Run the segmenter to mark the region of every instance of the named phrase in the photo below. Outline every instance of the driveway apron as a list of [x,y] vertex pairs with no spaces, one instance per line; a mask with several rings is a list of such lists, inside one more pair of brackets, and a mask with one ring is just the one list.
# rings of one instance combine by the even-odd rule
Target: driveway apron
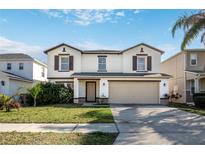
[[205,117],[190,113],[174,108],[164,106],[156,105],[134,105],[130,106],[126,105],[127,106],[119,105],[111,105],[111,109],[118,129],[119,130],[119,134],[114,144],[120,145],[146,144],[146,145],[155,144],[186,144],[190,145],[195,144],[205,144]]

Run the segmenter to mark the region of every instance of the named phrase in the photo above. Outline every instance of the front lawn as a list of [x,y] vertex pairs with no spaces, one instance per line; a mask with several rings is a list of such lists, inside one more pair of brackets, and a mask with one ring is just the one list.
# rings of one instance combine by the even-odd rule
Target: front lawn
[[60,145],[68,145],[66,144],[74,145],[72,144],[79,145],[112,145],[115,140],[117,136],[117,134],[115,133],[92,133],[88,134],[76,133],[31,133],[27,132],[23,133],[15,132],[4,132],[0,133],[0,145],[18,145],[22,144],[27,145],[55,145],[53,144]]
[[11,112],[7,112],[0,110],[0,123],[112,123],[114,122],[112,114],[110,109],[109,106],[102,106],[88,107],[84,107],[80,105],[66,104],[68,105],[58,104],[57,105],[53,105],[41,107],[23,107],[18,111],[14,109],[11,110]]
[[186,104],[178,103],[172,103],[168,104],[169,107],[173,107],[181,109],[181,110],[193,113],[198,114],[204,116],[205,116],[205,109],[197,108],[193,106],[190,106]]

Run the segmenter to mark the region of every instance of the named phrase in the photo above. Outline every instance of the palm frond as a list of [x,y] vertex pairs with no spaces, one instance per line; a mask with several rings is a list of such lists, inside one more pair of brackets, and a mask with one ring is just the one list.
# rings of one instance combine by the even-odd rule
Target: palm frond
[[172,37],[174,37],[177,29],[181,29],[181,28],[185,31],[187,31],[189,28],[190,27],[194,24],[195,24],[200,21],[200,20],[205,18],[205,12],[199,11],[199,13],[195,14],[193,14],[190,16],[186,14],[178,19],[174,25],[172,29]]
[[171,31],[172,33],[172,37],[174,37],[177,29],[181,29],[183,26],[183,29],[186,29],[184,28],[189,26],[187,24],[186,26],[184,25],[188,23],[185,21],[187,21],[189,17],[185,15],[181,17],[180,17],[176,22],[173,27]]
[[194,24],[190,27],[190,28],[185,34],[183,41],[181,45],[181,49],[184,50],[187,45],[189,45],[189,44],[193,39],[197,37],[200,32],[204,27],[205,23],[205,18],[200,20],[196,23]]
[[201,36],[201,44],[202,42],[205,46],[205,31]]

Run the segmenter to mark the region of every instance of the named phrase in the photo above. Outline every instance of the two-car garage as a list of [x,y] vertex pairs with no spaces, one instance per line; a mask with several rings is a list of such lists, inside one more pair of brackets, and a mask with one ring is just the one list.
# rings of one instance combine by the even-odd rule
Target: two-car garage
[[108,102],[112,104],[159,104],[160,99],[159,96],[159,81],[127,81],[123,80],[125,81],[109,81],[109,98]]

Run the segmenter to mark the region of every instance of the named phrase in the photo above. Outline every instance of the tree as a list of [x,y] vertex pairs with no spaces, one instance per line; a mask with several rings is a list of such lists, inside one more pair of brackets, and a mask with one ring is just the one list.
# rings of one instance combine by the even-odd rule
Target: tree
[[34,106],[35,108],[37,104],[36,99],[37,101],[37,97],[41,91],[41,84],[37,84],[29,90],[30,93],[34,100]]
[[189,45],[200,33],[201,35],[201,43],[204,43],[205,45],[205,10],[201,10],[196,13],[192,13],[191,15],[186,14],[183,16],[182,16],[177,20],[172,29],[172,36],[174,37],[177,29],[183,29],[185,33],[183,40],[181,44],[181,49],[184,50],[188,44]]

